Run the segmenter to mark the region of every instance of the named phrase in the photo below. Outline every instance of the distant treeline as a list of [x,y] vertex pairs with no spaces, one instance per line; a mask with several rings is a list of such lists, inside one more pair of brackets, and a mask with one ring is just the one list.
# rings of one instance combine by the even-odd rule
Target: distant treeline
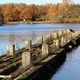
[[16,4],[10,3],[12,4],[0,4],[0,22],[4,22],[19,21],[50,21],[54,23],[66,23],[64,22],[69,23],[80,23],[80,5],[76,4],[77,5],[73,4],[66,3],[56,4],[51,4],[41,5],[37,5],[31,4],[33,5],[21,4]]

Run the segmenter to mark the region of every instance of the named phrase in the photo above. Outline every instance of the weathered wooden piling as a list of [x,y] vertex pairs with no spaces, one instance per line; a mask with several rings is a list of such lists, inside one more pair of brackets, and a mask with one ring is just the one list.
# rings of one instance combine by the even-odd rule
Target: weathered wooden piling
[[60,45],[59,44],[59,40],[57,39],[53,41],[55,42],[54,43],[55,49],[58,49]]
[[61,47],[64,46],[64,37],[62,35],[60,45]]
[[42,45],[42,49],[41,56],[43,58],[48,56],[49,52],[48,48],[48,44],[47,43],[43,43]]
[[31,52],[26,52],[28,51],[22,53],[22,67],[30,67],[32,64],[32,58],[31,60],[32,57]]
[[37,39],[37,43],[40,44],[44,43],[43,42],[43,37],[38,37]]
[[64,37],[67,33],[67,30],[63,30],[62,32]]
[[64,45],[66,45],[67,41],[67,39],[65,35],[64,37]]
[[70,33],[70,29],[67,29],[66,32],[67,34]]
[[7,52],[9,56],[11,56],[15,55],[15,45],[11,44],[10,43],[7,47]]
[[51,38],[51,34],[49,34],[43,37],[43,41],[46,41]]
[[57,39],[58,35],[58,33],[57,32],[53,32],[51,35],[51,36],[53,39]]
[[71,39],[71,33],[67,33],[66,38],[67,38],[66,42],[67,40],[67,44]]
[[78,36],[80,34],[78,29]]
[[52,38],[51,37],[51,34],[49,34],[45,37],[48,39]]
[[75,31],[75,35],[77,38],[78,34],[78,31]]
[[78,31],[79,33],[80,35],[80,31]]
[[58,37],[61,37],[63,33],[62,31],[58,31]]
[[75,33],[72,33],[72,39],[76,38],[75,37]]
[[30,50],[31,48],[31,44],[32,44],[31,40],[26,40],[25,43],[25,49]]

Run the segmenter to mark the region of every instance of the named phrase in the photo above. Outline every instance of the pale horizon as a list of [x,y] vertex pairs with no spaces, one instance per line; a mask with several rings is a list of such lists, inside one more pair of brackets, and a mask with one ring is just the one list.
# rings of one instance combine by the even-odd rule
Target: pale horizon
[[[19,3],[32,4],[39,4],[37,5],[45,4],[49,4],[53,3],[57,4],[62,2],[62,0],[23,0],[25,1],[21,0],[0,0],[0,4],[15,3]],[[70,0],[71,2],[76,4],[80,4],[80,0]]]

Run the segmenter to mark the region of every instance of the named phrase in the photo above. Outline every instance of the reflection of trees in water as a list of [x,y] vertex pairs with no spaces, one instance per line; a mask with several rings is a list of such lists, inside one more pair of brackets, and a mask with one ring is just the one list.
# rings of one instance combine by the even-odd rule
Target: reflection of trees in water
[[8,42],[13,44],[13,43],[21,41],[23,39],[24,39],[25,36],[22,34],[17,34],[19,35],[13,34],[9,34],[11,35],[7,35],[8,39]]
[[15,40],[15,35],[13,34],[9,34],[8,37],[8,42],[9,44],[13,44]]
[[42,36],[48,33],[47,31],[41,31],[29,30],[31,31],[27,31],[20,33],[22,32],[18,33],[13,33],[15,32],[11,33],[13,32],[8,32],[1,35],[0,36],[0,42],[6,41],[5,42],[7,47],[8,44],[15,44],[17,49],[21,48],[19,47],[22,46],[20,47],[24,46],[25,39],[26,40],[34,40],[32,41],[33,43],[37,41],[36,40],[38,36]]
[[43,36],[44,34],[44,36],[48,34],[49,33],[51,32],[49,31],[38,31],[32,30],[34,31],[28,31],[20,33],[13,33],[9,32],[11,33],[5,33],[7,34],[0,35],[0,41],[4,41],[2,40],[8,41],[8,43],[12,44],[16,42],[18,43],[22,41],[23,40],[30,40],[28,39],[33,40],[34,40],[39,36]]
[[8,43],[9,44],[15,44],[17,49],[21,48],[20,47],[20,45],[24,44],[25,40],[35,40],[36,38],[36,33],[37,35],[36,31],[30,31],[26,33],[17,34],[13,33],[8,33],[6,36]]
[[37,32],[36,31],[32,31],[31,35],[30,33],[31,40],[35,40],[37,36]]
[[24,42],[24,38],[23,34],[17,34],[19,35],[14,34],[10,34],[6,36],[8,36],[8,44],[15,44],[17,50],[18,49],[19,49],[21,44]]

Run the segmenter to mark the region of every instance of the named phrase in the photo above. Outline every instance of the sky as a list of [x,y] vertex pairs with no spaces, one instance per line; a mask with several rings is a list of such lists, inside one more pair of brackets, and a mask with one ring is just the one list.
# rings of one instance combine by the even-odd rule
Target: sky
[[[59,3],[63,0],[0,0],[0,4],[9,3],[20,3],[33,4],[42,4],[55,3]],[[71,0],[72,3],[80,4],[80,0]]]

